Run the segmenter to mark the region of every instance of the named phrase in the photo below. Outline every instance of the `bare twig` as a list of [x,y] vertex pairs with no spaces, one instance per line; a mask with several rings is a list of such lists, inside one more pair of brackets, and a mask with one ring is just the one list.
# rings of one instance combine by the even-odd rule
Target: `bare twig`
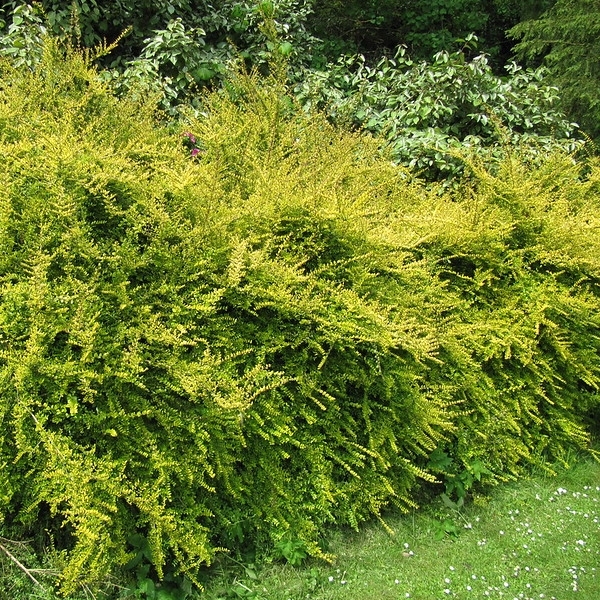
[[29,569],[29,572],[34,573],[40,574],[44,574],[50,576],[58,577],[60,574],[60,572],[54,569]]
[[0,543],[0,548],[8,557],[11,560],[30,578],[33,582],[41,588],[44,589],[37,579],[33,576],[31,571],[20,562],[3,544]]
[[0,536],[0,543],[4,543],[9,544],[13,546],[19,546],[23,548],[26,548],[30,544],[32,540],[14,540],[3,537]]

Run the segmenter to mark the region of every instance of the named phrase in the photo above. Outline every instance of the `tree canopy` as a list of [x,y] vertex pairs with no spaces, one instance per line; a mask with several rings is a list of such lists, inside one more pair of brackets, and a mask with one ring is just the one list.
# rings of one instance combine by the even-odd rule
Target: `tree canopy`
[[521,41],[514,47],[517,57],[532,62],[542,62],[550,71],[553,81],[560,87],[563,108],[577,119],[583,130],[587,132],[593,137],[600,137],[600,2],[596,0],[560,0],[538,19],[525,21],[510,29],[510,36]]

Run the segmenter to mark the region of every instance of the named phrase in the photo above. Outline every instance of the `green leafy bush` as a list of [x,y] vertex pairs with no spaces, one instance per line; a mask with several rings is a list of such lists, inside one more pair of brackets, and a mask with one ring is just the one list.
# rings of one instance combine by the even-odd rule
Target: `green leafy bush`
[[[247,109],[224,97],[216,96],[208,115],[191,127],[206,148],[200,162],[184,148],[180,133],[170,134],[152,120],[153,107],[114,99],[78,56],[64,57],[50,46],[35,72],[4,66],[1,129],[4,150],[0,276],[2,281],[1,348],[4,481],[2,512],[6,525],[28,527],[48,519],[72,548],[63,576],[66,592],[81,578],[94,579],[130,558],[126,540],[135,532],[146,536],[159,578],[167,558],[192,577],[197,566],[209,562],[216,547],[257,533],[277,541],[289,531],[319,555],[315,541],[321,524],[338,520],[355,523],[391,500],[406,506],[417,476],[427,477],[411,458],[432,448],[447,423],[437,402],[420,397],[415,378],[434,343],[420,321],[409,315],[390,316],[370,283],[377,259],[388,265],[388,249],[367,238],[372,198],[397,185],[400,174],[388,164],[380,174],[372,149],[358,138],[342,138],[321,119],[292,118],[285,98],[252,85],[236,94]],[[425,276],[418,269],[406,268],[406,286],[421,287]]]
[[0,54],[10,57],[16,65],[26,63],[31,67],[39,60],[44,37],[47,33],[77,46],[90,49],[109,46],[110,52],[95,53],[95,62],[104,67],[101,78],[110,82],[116,93],[159,94],[162,108],[174,116],[178,106],[194,101],[202,87],[220,85],[226,73],[242,59],[248,67],[254,67],[266,72],[273,56],[285,56],[290,68],[298,70],[312,61],[312,45],[318,40],[307,30],[306,22],[311,12],[310,0],[221,1],[215,6],[204,0],[192,3],[187,0],[144,2],[127,0],[99,3],[94,0],[83,0],[69,4],[51,1],[5,5],[4,18],[0,20]]
[[[449,209],[429,212],[437,226],[428,219],[421,232],[431,236],[423,248],[423,256],[430,254],[440,260],[441,276],[467,303],[466,313],[460,308],[450,338],[441,337],[440,353],[442,381],[452,385],[452,398],[462,397],[461,409],[465,411],[455,422],[458,431],[450,444],[442,446],[454,460],[453,472],[477,474],[473,466],[479,461],[502,478],[519,474],[521,457],[536,464],[547,455],[563,461],[568,443],[587,444],[590,411],[598,404],[598,318],[599,266],[595,248],[598,241],[598,166],[596,161],[589,179],[581,177],[581,168],[565,155],[555,155],[537,167],[526,166],[522,157],[508,154],[500,164],[500,171],[493,175],[480,166],[472,165],[476,179],[475,188]],[[429,382],[436,381],[435,368],[429,374]]]
[[31,67],[40,60],[43,44],[43,39],[47,33],[42,14],[38,5],[23,4],[16,7],[10,16],[11,20],[10,24],[5,23],[4,34],[0,36],[0,56],[9,57],[15,66],[27,65]]
[[324,109],[334,122],[340,125],[365,129],[383,139],[395,161],[416,169],[429,179],[441,179],[454,177],[462,173],[462,160],[455,155],[467,149],[492,162],[503,154],[503,145],[512,145],[527,151],[530,160],[543,156],[557,147],[570,152],[579,146],[575,136],[576,124],[570,122],[556,106],[559,94],[558,89],[546,83],[544,70],[524,70],[515,63],[506,66],[506,76],[498,76],[493,72],[486,55],[482,54],[468,61],[465,52],[467,47],[477,43],[476,37],[469,36],[462,50],[454,53],[440,52],[429,62],[414,62],[401,46],[393,58],[384,58],[371,67],[362,55],[344,57],[324,71],[308,71],[295,86],[295,94],[306,107]]
[[355,525],[388,507],[409,508],[422,481],[433,481],[431,456],[444,452],[456,467],[488,482],[517,475],[525,466],[563,457],[570,446],[587,447],[586,413],[598,405],[600,351],[598,234],[599,166],[590,163],[586,177],[567,157],[555,156],[536,170],[507,155],[496,176],[471,163],[473,187],[454,198],[426,190],[404,170],[381,158],[375,140],[335,130],[324,117],[299,111],[278,80],[239,77],[204,99],[204,113],[170,129],[156,123],[154,102],[115,97],[82,57],[48,42],[36,69],[1,64],[0,113],[1,172],[0,223],[0,525],[13,538],[46,529],[64,555],[63,592],[135,564],[144,587],[160,579],[188,581],[221,550],[265,542],[290,561],[324,554],[317,541],[326,523]]

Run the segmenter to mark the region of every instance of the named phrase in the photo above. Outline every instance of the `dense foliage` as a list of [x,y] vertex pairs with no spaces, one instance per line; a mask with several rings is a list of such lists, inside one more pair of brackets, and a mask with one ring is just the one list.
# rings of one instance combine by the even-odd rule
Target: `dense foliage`
[[406,45],[411,55],[420,60],[429,60],[437,51],[455,51],[456,40],[474,33],[482,40],[487,51],[501,67],[510,57],[510,44],[506,38],[505,30],[526,19],[537,18],[554,0],[414,0],[410,2],[399,2],[395,0],[314,0],[314,15],[308,19],[311,29],[326,42],[333,52],[341,48],[346,51],[380,55],[383,49],[393,50],[400,45]]
[[[394,0],[352,0],[345,2],[338,0],[223,0],[213,3],[206,0],[161,0],[152,2],[128,0],[80,0],[70,3],[42,0],[38,5],[46,16],[48,29],[56,36],[77,36],[85,46],[93,47],[106,38],[111,42],[128,28],[131,33],[119,48],[119,61],[135,59],[141,55],[149,39],[161,31],[166,31],[173,20],[180,20],[186,30],[203,29],[207,46],[215,50],[217,60],[224,58],[234,46],[252,56],[260,50],[256,44],[261,39],[255,16],[261,12],[273,15],[278,23],[280,34],[295,46],[304,65],[329,59],[341,52],[374,54],[378,56],[403,44],[408,46],[412,55],[421,60],[427,60],[441,50],[454,51],[455,40],[475,32],[482,40],[488,52],[500,61],[509,59],[510,44],[505,35],[506,30],[523,20],[537,17],[552,4],[552,0],[528,0],[522,3],[511,0],[459,0],[398,2]],[[0,2],[0,12],[5,28],[11,25],[25,3],[13,0]]]
[[[160,94],[162,107],[173,117],[181,105],[198,104],[198,93],[204,88],[222,85],[227,73],[242,62],[267,74],[274,53],[286,58],[290,81],[296,83],[299,98],[316,95],[339,125],[341,113],[348,121],[389,138],[400,161],[409,165],[412,159],[436,175],[457,171],[455,163],[445,151],[457,145],[493,146],[502,137],[497,126],[508,128],[511,142],[524,140],[530,148],[546,151],[554,138],[572,137],[573,127],[557,110],[556,98],[561,97],[560,108],[595,136],[597,93],[593,43],[597,18],[587,12],[585,2],[571,15],[571,3],[559,3],[541,20],[524,22],[511,31],[513,36],[527,36],[517,48],[522,56],[536,55],[548,47],[555,48],[548,56],[549,71],[524,71],[508,61],[510,45],[503,32],[523,18],[536,17],[553,3],[545,0],[519,3],[508,0],[495,0],[484,3],[460,0],[450,3],[346,3],[305,0],[223,1],[215,7],[203,0],[152,3],[123,1],[102,3],[84,0],[68,5],[48,1],[32,5],[20,2],[4,2],[0,22],[0,54],[31,66],[38,58],[46,32],[87,48],[111,45],[111,50],[96,55],[96,62],[104,67],[102,75],[117,93]],[[572,47],[570,30],[576,30],[583,43]],[[564,91],[550,89],[558,84]],[[426,91],[431,82],[433,93]]]
[[[183,91],[203,86],[211,79],[218,81],[219,77],[240,54],[252,66],[265,67],[267,54],[278,48],[298,65],[309,64],[312,59],[311,46],[317,41],[306,28],[306,20],[311,11],[310,2],[306,0],[245,1],[223,0],[214,5],[204,0],[181,0],[153,2],[122,0],[100,3],[93,0],[82,0],[70,4],[48,1],[33,4],[18,2],[4,3],[3,37],[0,41],[2,53],[23,57],[40,47],[35,42],[43,31],[87,48],[119,40],[118,46],[98,62],[112,72],[113,76],[124,76],[127,82],[142,77],[145,84],[170,84],[175,88],[167,95],[172,100]],[[264,27],[265,19],[269,20],[273,30]]]
[[520,40],[515,49],[518,57],[535,62],[541,59],[551,72],[554,80],[560,87],[563,108],[577,120],[585,131],[594,138],[600,138],[600,59],[600,4],[595,0],[560,0],[537,20],[528,20],[517,25],[510,32],[512,37]]
[[592,160],[584,173],[567,155],[552,155],[540,165],[528,165],[509,149],[493,174],[475,160],[466,159],[472,180],[452,197],[426,189],[379,154],[376,140],[335,130],[323,117],[298,110],[280,78],[236,77],[203,101],[203,114],[170,129],[156,122],[154,98],[115,97],[81,55],[47,42],[36,69],[2,63],[0,99],[1,188],[0,217],[0,521],[5,533],[19,537],[44,528],[64,553],[63,592],[144,556],[157,579],[169,572],[193,579],[219,548],[235,549],[242,543],[286,544],[320,557],[319,534],[327,523],[355,525],[387,506],[409,507],[422,482],[442,477],[453,490],[479,479],[492,482],[518,475],[527,466],[565,458],[570,448],[589,446],[588,417],[598,407],[600,376],[600,169]]
[[304,77],[295,85],[295,93],[303,105],[324,110],[337,125],[367,130],[385,141],[393,160],[420,171],[427,179],[453,178],[462,172],[462,162],[455,154],[468,148],[491,164],[507,144],[518,148],[533,160],[557,148],[572,152],[579,146],[575,138],[576,124],[570,122],[557,107],[558,89],[547,83],[544,69],[523,70],[515,62],[507,65],[504,77],[494,74],[485,53],[468,60],[466,51],[477,44],[476,38],[469,36],[463,49],[454,53],[439,52],[431,62],[415,62],[402,47],[393,58],[384,58],[371,68],[363,56],[344,57],[322,70],[305,72]]

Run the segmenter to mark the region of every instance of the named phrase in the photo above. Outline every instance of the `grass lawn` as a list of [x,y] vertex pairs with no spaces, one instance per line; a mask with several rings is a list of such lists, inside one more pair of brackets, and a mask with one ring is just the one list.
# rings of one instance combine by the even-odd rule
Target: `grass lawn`
[[[560,472],[557,477],[542,476],[498,487],[487,497],[478,497],[459,512],[447,508],[440,502],[405,516],[387,516],[386,521],[395,532],[392,536],[377,522],[365,527],[358,533],[345,530],[331,533],[328,550],[338,557],[333,565],[311,562],[299,567],[274,563],[258,566],[241,564],[225,556],[207,574],[206,592],[199,597],[206,600],[249,598],[260,600],[396,600],[407,598],[422,600],[501,598],[510,599],[600,600],[600,464],[580,459],[570,470]],[[0,553],[0,600],[54,600],[52,571],[31,571],[45,588],[34,584],[5,553]],[[154,600],[158,595],[132,594],[109,584],[109,595],[82,590],[76,598],[138,598]],[[24,548],[1,539],[2,545],[25,563],[34,559]]]
[[[330,600],[396,600],[404,598],[431,600],[450,598],[573,599],[600,600],[600,464],[581,460],[570,470],[553,477],[539,477],[499,487],[487,498],[478,498],[459,513],[446,508],[441,502],[415,514],[385,519],[396,533],[390,536],[379,524],[374,524],[357,533],[345,531],[336,533],[332,538],[329,550],[337,556],[337,562],[330,566],[316,563],[299,568],[274,564],[258,570],[251,568],[227,569],[225,560],[223,573],[207,587],[207,599],[242,597],[275,600],[325,599]],[[455,534],[443,533],[453,525],[457,526]]]

